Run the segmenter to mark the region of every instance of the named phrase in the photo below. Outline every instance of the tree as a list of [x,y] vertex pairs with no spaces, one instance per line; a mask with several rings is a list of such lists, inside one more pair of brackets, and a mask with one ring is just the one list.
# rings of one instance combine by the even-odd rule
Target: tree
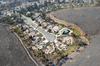
[[42,18],[45,19],[46,18],[46,14],[44,13],[42,13]]
[[58,0],[58,3],[61,4],[60,0]]
[[19,15],[20,19],[22,17],[20,13]]
[[45,7],[46,6],[48,5],[46,0],[44,3]]
[[80,2],[79,5],[81,8],[83,6],[83,2]]
[[1,11],[0,14],[1,16]]
[[48,29],[48,32],[51,32],[51,29]]
[[49,2],[47,3],[51,4],[51,1],[49,0]]
[[36,9],[38,8],[38,7],[36,3],[34,5],[35,10]]

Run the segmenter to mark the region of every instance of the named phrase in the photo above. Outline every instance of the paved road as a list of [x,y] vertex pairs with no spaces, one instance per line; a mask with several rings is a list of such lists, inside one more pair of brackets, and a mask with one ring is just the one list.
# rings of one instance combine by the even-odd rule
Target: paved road
[[30,18],[23,16],[22,17],[22,18],[25,22],[26,23],[31,25],[37,29],[39,31],[45,36],[47,40],[52,41],[54,41],[56,38],[56,36],[47,32],[46,32],[41,28],[39,27],[35,24],[33,22]]
[[83,52],[80,53],[80,54],[73,58],[74,59],[69,62],[63,65],[64,66],[100,66],[100,35],[96,35],[95,38],[91,39],[90,41],[90,45],[86,47],[83,51]]
[[0,66],[36,66],[31,60],[28,56],[21,44],[17,38],[13,33],[8,32],[5,28],[5,26],[0,24]]

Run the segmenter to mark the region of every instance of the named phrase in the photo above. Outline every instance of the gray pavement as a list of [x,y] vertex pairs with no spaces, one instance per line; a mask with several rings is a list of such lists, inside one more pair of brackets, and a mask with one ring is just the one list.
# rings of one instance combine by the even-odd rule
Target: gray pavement
[[39,27],[35,24],[34,23],[30,18],[23,16],[22,15],[22,19],[26,22],[24,23],[29,24],[31,25],[44,35],[46,39],[50,41],[54,41],[56,38],[56,36],[47,32],[46,32],[41,28]]
[[0,66],[36,66],[31,60],[28,56],[21,44],[15,35],[9,31],[7,31],[5,27],[7,26],[5,26],[0,24]]
[[95,35],[95,37],[94,38],[90,40],[90,45],[86,47],[83,51],[71,60],[70,61],[70,62],[64,64],[63,66],[100,66],[100,35]]

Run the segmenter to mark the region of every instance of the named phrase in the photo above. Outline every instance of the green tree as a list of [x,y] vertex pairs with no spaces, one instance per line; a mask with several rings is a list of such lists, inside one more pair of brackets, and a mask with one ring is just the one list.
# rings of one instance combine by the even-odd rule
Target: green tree
[[46,18],[46,14],[44,13],[42,13],[42,18],[45,19]]
[[38,8],[38,7],[36,3],[34,5],[35,10],[36,9]]
[[51,32],[51,29],[48,29],[48,32]]
[[44,3],[45,7],[46,6],[48,5],[46,0]]
[[1,11],[0,14],[1,16]]

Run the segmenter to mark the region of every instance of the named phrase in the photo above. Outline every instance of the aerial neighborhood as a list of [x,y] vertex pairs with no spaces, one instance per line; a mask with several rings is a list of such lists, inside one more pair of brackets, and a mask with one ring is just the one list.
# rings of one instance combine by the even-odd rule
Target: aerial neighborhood
[[[66,56],[72,52],[77,49],[81,46],[83,46],[83,40],[80,34],[76,29],[70,27],[73,25],[69,25],[67,26],[64,24],[60,24],[53,20],[49,17],[46,16],[46,14],[51,12],[54,11],[61,9],[67,8],[71,8],[87,6],[93,6],[92,2],[93,3],[94,3],[93,0],[61,0],[38,0],[40,1],[32,2],[22,3],[22,4],[8,10],[1,11],[0,16],[1,17],[2,17],[1,21],[3,21],[11,25],[10,28],[11,26],[12,31],[14,31],[20,37],[24,44],[27,48],[28,49],[29,49],[31,53],[46,65],[48,65],[51,62],[55,61],[56,58]],[[3,2],[2,0],[0,6],[1,6],[7,3]],[[48,59],[51,59],[49,63],[49,61]],[[8,22],[6,21],[7,19],[8,21]],[[88,5],[85,5],[86,4]]]
[[[36,18],[37,22],[35,21],[31,21],[33,24],[34,25],[30,24],[31,25],[27,24],[20,24],[16,25],[17,30],[18,29],[21,29],[22,30],[24,35],[26,36],[24,37],[30,38],[31,36],[32,40],[30,47],[32,47],[33,50],[38,50],[36,51],[41,50],[46,54],[50,54],[55,51],[55,47],[56,48],[60,50],[67,50],[67,45],[72,45],[73,43],[73,38],[68,36],[67,35],[72,35],[70,34],[74,32],[66,27],[62,28],[60,28],[61,25],[56,26],[56,25],[51,24],[50,22],[46,22],[44,19],[43,21],[41,17],[38,21],[38,18]],[[44,34],[46,33],[43,33],[46,32],[48,33],[48,35],[50,34],[54,36],[55,36],[54,40],[48,40],[52,37],[48,36],[45,36]],[[40,28],[34,27],[38,25],[39,24],[36,24],[42,21],[44,22],[40,23],[42,25],[38,27]],[[63,35],[66,35],[66,36],[60,38],[58,37]],[[38,31],[39,28],[44,31],[44,32],[40,31],[39,29]],[[47,28],[44,28],[45,27]]]

